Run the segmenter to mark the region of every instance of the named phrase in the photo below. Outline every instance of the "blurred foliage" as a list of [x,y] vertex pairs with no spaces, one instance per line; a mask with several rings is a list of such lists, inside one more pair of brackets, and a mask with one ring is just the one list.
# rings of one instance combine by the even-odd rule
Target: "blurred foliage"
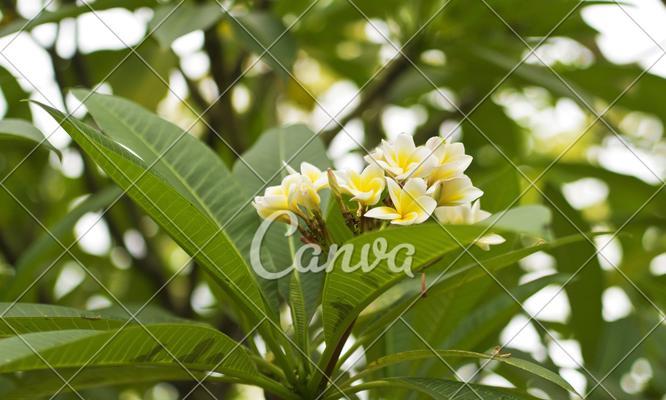
[[[549,235],[585,234],[585,241],[539,254],[540,266],[524,261],[439,296],[432,295],[403,316],[433,348],[488,352],[506,340],[505,327],[526,314],[505,290],[522,303],[544,287],[564,287],[571,311],[564,322],[538,316],[527,328],[538,336],[538,346],[530,352],[514,340],[506,350],[570,377],[581,375],[591,399],[659,399],[666,394],[663,309],[666,305],[666,195],[663,182],[666,145],[663,137],[665,80],[633,64],[612,64],[597,47],[597,32],[582,20],[581,10],[588,6],[632,7],[611,1],[541,0],[353,1],[349,0],[161,1],[97,0],[88,4],[63,0],[49,1],[44,10],[24,16],[25,1],[2,1],[0,79],[3,119],[0,123],[0,283],[2,300],[91,308],[115,302],[142,304],[148,300],[180,317],[211,323],[237,341],[242,339],[246,322],[229,305],[232,300],[215,286],[197,261],[168,280],[189,258],[178,245],[126,196],[118,198],[112,182],[74,142],[52,141],[59,151],[36,145],[34,131],[18,128],[33,121],[47,138],[56,131],[43,110],[22,100],[30,98],[94,123],[68,92],[75,87],[95,88],[133,101],[190,132],[218,154],[235,177],[254,189],[237,195],[249,201],[259,187],[238,157],[245,153],[266,179],[278,167],[277,148],[301,147],[302,133],[279,139],[271,128],[294,122],[306,123],[323,141],[337,166],[344,166],[378,144],[391,128],[390,112],[400,110],[413,124],[416,141],[455,133],[475,160],[469,173],[485,192],[484,208],[495,212],[520,205],[541,204],[551,209],[553,220]],[[107,10],[125,8],[146,27],[144,39],[86,53],[64,32],[87,16],[104,30]],[[83,390],[86,398],[176,398],[163,393],[195,391],[190,398],[209,398],[208,390],[221,398],[255,398],[245,388],[217,382],[195,387],[176,374],[169,385],[127,384],[120,375],[114,388]],[[52,64],[40,66],[53,88],[36,87],[5,55],[16,34],[33,38]],[[427,349],[411,330],[399,322],[385,332],[369,330],[376,343],[364,350],[366,363],[394,351]],[[565,395],[552,383],[537,381],[523,371],[492,363],[472,380],[477,383],[499,375],[519,389],[537,389],[555,399]],[[438,359],[392,365],[378,372],[379,376],[454,376]],[[80,217],[99,222],[110,243],[97,252],[74,242],[89,227]],[[407,283],[387,293],[361,316],[381,323],[388,304],[415,290]],[[554,340],[579,343],[582,365],[553,355],[563,351]],[[395,389],[372,395],[387,398],[415,398],[414,381],[405,380]],[[608,299],[619,292],[627,295],[631,308],[618,319],[608,317],[621,306]],[[483,361],[451,359],[454,369],[486,365]],[[538,121],[565,105],[569,111],[559,120]],[[261,147],[277,151],[270,160],[252,154]],[[343,143],[353,147],[342,158],[335,148]],[[279,253],[287,244],[276,238],[272,252]],[[38,29],[49,30],[50,40],[37,39]],[[72,262],[73,256],[84,263],[92,276]],[[57,40],[71,42],[66,52],[56,46]],[[459,266],[473,262],[466,256],[453,262]],[[340,85],[352,86],[352,95],[339,91]],[[583,122],[556,127],[575,119],[578,112]],[[14,280],[21,280],[20,290],[8,289]],[[430,279],[447,265],[434,265]],[[92,370],[89,382],[106,373]],[[176,52],[179,43],[196,48]],[[638,164],[633,174],[622,163]],[[593,238],[589,231],[611,232]],[[77,398],[71,394],[59,394],[58,399]],[[110,288],[114,300],[99,285]],[[526,245],[519,237],[512,245]],[[91,34],[76,28],[78,36]],[[153,300],[153,293],[167,283]]]

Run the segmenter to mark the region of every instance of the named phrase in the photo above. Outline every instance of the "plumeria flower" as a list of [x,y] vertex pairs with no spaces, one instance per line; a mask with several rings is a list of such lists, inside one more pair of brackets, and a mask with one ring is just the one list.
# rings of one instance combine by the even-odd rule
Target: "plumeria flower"
[[[315,166],[311,164],[306,162],[302,162],[300,166],[300,174],[304,176],[310,180],[316,191],[318,191],[328,186],[327,174],[319,169]],[[285,166],[290,175],[298,174],[298,172],[290,166],[288,164],[284,163]]]
[[364,158],[369,164],[376,163],[386,171],[391,176],[400,181],[404,180],[410,177],[426,177],[435,165],[437,160],[425,146],[415,146],[412,136],[405,134],[400,134],[393,143],[383,140],[380,146]]
[[429,193],[437,200],[438,205],[443,206],[447,206],[460,205],[474,201],[483,195],[483,191],[473,186],[469,177],[464,175],[462,176],[442,181],[433,186],[429,189]]
[[376,164],[370,163],[360,174],[352,170],[337,174],[336,178],[343,192],[352,195],[352,200],[357,201],[366,206],[375,205],[379,200],[385,186],[384,170]]
[[[300,214],[301,207],[307,210],[314,210],[318,208],[320,203],[320,198],[310,179],[297,173],[286,176],[282,181],[280,185],[268,187],[263,196],[256,196],[253,202],[253,206],[257,209],[258,214],[263,218],[267,218],[277,212],[284,214],[291,211]],[[278,215],[277,220],[283,220],[285,219]]]
[[461,143],[448,143],[444,138],[438,137],[431,137],[426,143],[425,147],[430,150],[432,154],[436,159],[437,163],[428,176],[428,181],[431,185],[439,181],[445,180],[461,176],[471,163],[473,158],[465,153],[464,145]]
[[[440,223],[451,224],[474,224],[484,220],[492,215],[488,212],[480,209],[480,201],[473,202],[475,203],[456,206],[451,206],[437,207],[434,212],[435,216]],[[504,238],[497,234],[488,234],[478,239],[475,244],[483,250],[489,250],[490,246],[500,244],[505,242]]]
[[320,197],[315,186],[310,178],[304,175],[298,174],[290,174],[284,178],[281,185],[287,195],[289,206],[292,211],[297,211],[301,207],[307,210],[318,210],[320,203]]
[[276,218],[279,220],[283,220],[282,216],[286,216],[287,212],[290,210],[288,198],[288,194],[284,190],[282,186],[272,186],[267,188],[263,196],[256,196],[252,204],[256,209],[261,218],[267,219],[275,213],[279,213]]
[[402,225],[408,225],[422,223],[428,219],[437,205],[436,201],[427,194],[427,185],[424,179],[418,178],[412,178],[407,181],[403,188],[391,178],[386,178],[389,194],[393,207],[382,206],[374,208],[365,213],[365,217],[388,220],[393,224]]

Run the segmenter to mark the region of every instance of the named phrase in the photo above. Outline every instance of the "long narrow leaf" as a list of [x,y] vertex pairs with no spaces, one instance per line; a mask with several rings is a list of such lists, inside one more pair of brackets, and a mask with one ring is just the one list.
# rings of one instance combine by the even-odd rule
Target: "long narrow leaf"
[[[371,340],[382,332],[388,324],[395,320],[409,308],[414,301],[415,296],[420,296],[420,294],[412,294],[407,296],[400,302],[394,305],[390,309],[380,312],[373,317],[372,315],[360,319],[355,334],[358,341]],[[508,266],[512,265],[523,258],[538,251],[545,251],[583,240],[581,235],[572,235],[550,242],[540,244],[509,252],[483,260],[483,264],[489,273],[495,274]],[[444,275],[439,283],[428,289],[428,297],[437,298],[465,284],[486,276],[487,272],[474,263],[466,265]]]
[[133,326],[117,331],[68,330],[32,333],[0,340],[0,354],[4,355],[0,363],[0,372],[8,372],[38,370],[53,368],[80,367],[90,360],[90,366],[131,365],[160,366],[179,365],[179,362],[194,369],[205,370],[213,368],[218,362],[223,361],[218,371],[239,374],[236,376],[250,376],[257,373],[256,368],[244,349],[228,337],[212,328],[193,324],[151,324],[143,326]]
[[0,337],[36,332],[74,329],[81,330],[107,330],[119,328],[126,324],[147,323],[180,322],[186,322],[159,309],[147,307],[140,311],[134,306],[125,306],[129,312],[136,313],[136,322],[124,308],[117,307],[93,311],[86,311],[68,307],[54,305],[23,303],[0,303]]
[[569,383],[555,373],[541,366],[525,360],[500,355],[498,356],[468,351],[452,350],[438,350],[434,351],[426,350],[415,350],[393,354],[383,357],[371,363],[361,372],[351,379],[353,381],[373,371],[392,365],[405,362],[434,358],[473,358],[478,359],[491,360],[507,364],[526,371],[556,384],[567,391],[576,392]]
[[[507,389],[467,383],[442,379],[410,377],[397,377],[395,378],[387,378],[382,380],[363,383],[344,390],[345,394],[350,394],[372,389],[386,389],[397,388],[414,390],[426,395],[436,400],[539,400],[528,394],[511,389]],[[326,398],[331,399],[337,398],[335,394]]]
[[215,222],[201,212],[160,176],[148,169],[143,161],[117,143],[81,122],[65,117],[62,113],[45,105],[40,105],[57,120],[62,122],[63,127],[91,158],[151,216],[161,226],[170,234],[172,238],[188,252],[194,255],[239,306],[240,310],[252,321],[259,322],[268,314],[263,297],[249,267],[228,238]]
[[[58,375],[49,370],[25,372],[19,375],[11,374],[0,375],[0,397],[5,400],[32,400],[48,396],[60,391],[64,393],[69,392],[73,387],[76,391],[93,388],[165,381],[173,382],[184,381],[191,381],[193,377],[200,380],[206,377],[206,373],[198,371],[190,371],[191,375],[179,366],[160,367],[150,366],[123,366],[121,367],[87,367],[82,370],[75,368],[58,369]],[[206,381],[215,381],[219,379],[207,377]],[[69,380],[69,385],[65,385],[63,380]]]

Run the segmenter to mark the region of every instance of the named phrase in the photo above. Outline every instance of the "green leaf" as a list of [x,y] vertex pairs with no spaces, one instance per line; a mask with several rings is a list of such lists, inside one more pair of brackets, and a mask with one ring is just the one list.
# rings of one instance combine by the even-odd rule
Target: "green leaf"
[[308,162],[323,170],[331,166],[323,143],[307,126],[300,124],[273,128],[263,133],[260,138],[235,164],[233,168],[233,173],[238,182],[243,182],[243,188],[249,194],[253,195],[258,192],[262,193],[265,186],[278,185],[284,176],[288,174],[283,166],[285,162],[295,169],[299,170],[301,162]]
[[[515,71],[515,76],[523,79],[530,84],[535,84],[545,88],[557,95],[563,97],[569,97],[578,103],[585,109],[588,107],[584,103],[593,104],[593,97],[584,91],[572,84],[568,86],[563,82],[551,71],[540,63],[536,65],[532,65],[524,63],[519,66]],[[485,61],[496,65],[508,71],[512,70],[520,60],[515,59],[494,49],[483,47],[473,47],[472,52]]]
[[[326,277],[323,299],[323,316],[325,337],[329,347],[333,346],[358,315],[367,305],[393,285],[407,277],[404,272],[398,273],[390,271],[386,260],[382,260],[372,271],[364,272],[360,269],[348,273],[341,269],[343,257],[338,257],[332,270]],[[388,252],[399,246],[403,247],[395,261],[396,266],[402,265],[406,258],[404,247],[412,245],[414,249],[411,267],[413,273],[418,272],[447,253],[459,249],[461,244],[465,246],[471,243],[484,232],[485,228],[478,226],[449,226],[443,227],[435,223],[427,223],[419,225],[402,227],[372,232],[356,237],[347,242],[353,249],[349,265],[353,266],[361,262],[362,246],[371,246],[375,240],[386,240]],[[374,262],[376,256],[370,255],[368,264]]]
[[558,274],[543,277],[519,286],[510,290],[511,295],[503,292],[486,302],[479,305],[462,320],[457,325],[455,329],[451,334],[442,344],[443,347],[453,347],[465,349],[472,348],[487,337],[503,328],[517,312],[521,312],[522,308],[518,302],[522,303],[538,291],[551,284],[564,284],[570,276],[563,274]]
[[[325,147],[319,138],[305,125],[289,125],[268,130],[260,138],[235,164],[233,168],[233,174],[238,182],[243,182],[242,189],[248,198],[263,194],[266,187],[279,184],[288,173],[283,167],[285,162],[298,171],[302,162],[307,162],[323,170],[331,166],[327,157]],[[297,234],[286,238],[287,224],[273,223],[267,233],[264,243],[274,262],[276,270],[280,271],[292,265],[295,250],[300,244]],[[324,274],[306,273],[301,275],[300,280],[301,284],[293,287],[306,286],[311,289],[302,288],[307,318],[311,317],[319,301]],[[322,207],[326,207],[326,195],[322,192]],[[289,289],[289,283],[287,279],[285,287]]]
[[[237,182],[223,162],[208,146],[177,126],[160,118],[147,110],[129,101],[116,97],[79,90],[73,90],[73,94],[83,100],[92,116],[103,131],[116,141],[130,149],[194,205],[204,214],[217,223],[220,230],[227,234],[245,260],[249,263],[252,239],[259,226],[259,219],[244,193],[242,185]],[[277,294],[265,292],[273,308],[277,308]],[[264,254],[261,260],[267,269],[273,269],[271,258]],[[266,290],[270,291],[271,283],[260,280]]]
[[66,18],[75,17],[79,15],[91,12],[91,10],[100,11],[113,8],[123,8],[133,10],[142,7],[151,7],[159,4],[154,0],[97,0],[97,1],[81,5],[72,4],[70,5],[61,5],[54,11],[44,9],[37,15],[29,20],[23,19],[22,18],[14,21],[0,29],[0,37],[23,30],[28,31],[40,25],[54,22],[58,22]]
[[[178,366],[179,362],[189,369],[201,371],[212,370],[254,381],[260,381],[256,368],[244,348],[222,333],[212,328],[193,324],[149,324],[142,326],[131,326],[124,329],[103,331],[87,330],[67,330],[32,333],[0,340],[0,352],[3,356],[0,362],[0,372],[10,372],[82,367],[88,363],[92,367],[115,366]],[[218,362],[222,362],[219,368],[213,369]]]
[[65,243],[65,237],[71,234],[72,229],[78,220],[86,213],[97,211],[109,205],[120,197],[122,192],[119,188],[113,186],[105,189],[85,199],[54,225],[49,228],[50,234],[45,232],[24,251],[16,263],[15,276],[6,285],[0,294],[0,299],[7,300],[13,300],[27,290],[44,268],[48,268],[52,263],[57,261],[56,257],[64,253],[61,244],[69,247],[70,243]]
[[217,282],[236,303],[245,316],[256,323],[263,319],[267,311],[263,297],[249,267],[217,223],[203,213],[185,197],[154,171],[149,170],[147,165],[142,160],[108,137],[77,120],[67,118],[60,112],[47,106],[39,104],[57,120],[61,120],[63,127],[90,157],[152,217],[178,244],[201,263]]
[[279,18],[269,13],[260,11],[255,11],[244,14],[230,16],[230,22],[232,25],[236,36],[249,50],[259,55],[266,53],[261,59],[270,65],[280,74],[286,75],[286,71],[291,71],[297,55],[297,45],[294,39],[289,32],[283,34],[287,29]]
[[307,358],[310,353],[309,344],[309,318],[306,311],[305,299],[299,272],[295,270],[290,274],[289,301],[296,344],[303,350],[303,365],[309,368],[310,364]]
[[[363,383],[344,390],[345,394],[350,394],[370,389],[381,388],[398,388],[414,390],[426,395],[435,400],[479,400],[479,398],[485,400],[539,400],[534,397],[516,390],[480,385],[442,379],[430,378],[408,377],[397,377],[395,378],[387,378],[382,380]],[[336,397],[327,397],[328,400]]]
[[135,153],[184,197],[227,232],[243,256],[248,260],[252,236],[259,225],[254,211],[243,194],[243,188],[233,177],[221,159],[205,144],[187,132],[132,102],[117,97],[88,92],[83,90],[71,91],[78,99],[85,99],[85,105],[103,132]]
[[[469,284],[478,279],[488,276],[486,270],[494,274],[515,263],[525,257],[538,251],[549,251],[584,239],[579,235],[572,235],[549,242],[511,251],[481,260],[485,269],[478,268],[478,264],[474,262],[455,269],[443,275],[438,283],[428,290],[428,297],[436,299],[464,285]],[[417,293],[408,295],[399,303],[394,304],[389,310],[382,310],[376,316],[361,317],[355,334],[358,344],[373,339],[383,331],[385,327],[396,319],[408,309],[416,296],[421,296]]]
[[[118,50],[102,50],[81,56],[88,69],[88,78],[92,86],[101,83],[109,83],[115,95],[130,99],[149,109],[156,109],[158,104],[168,94],[170,74],[173,68],[178,65],[178,58],[170,48],[163,48],[153,41],[146,40],[137,47],[130,49],[126,48]],[[65,86],[71,88],[80,87],[80,81],[77,76],[73,74],[73,68],[65,71],[67,80]]]
[[[206,381],[215,381],[220,379],[208,376],[206,372],[192,371],[190,375],[180,366],[159,367],[151,366],[136,366],[126,365],[121,367],[87,367],[81,370],[77,368],[70,368],[58,369],[58,375],[51,371],[32,371],[22,373],[18,376],[11,374],[0,375],[0,396],[7,400],[32,400],[54,394],[58,391],[66,393],[71,391],[70,386],[77,390],[87,389],[108,386],[116,386],[165,381],[173,382],[184,381],[191,381],[195,378],[201,380],[206,376]],[[63,379],[66,381],[70,380],[69,386],[65,386]]]
[[343,243],[349,240],[353,237],[353,233],[350,228],[346,224],[339,205],[337,201],[330,201],[329,209],[326,218],[326,226],[330,233],[332,238],[335,243]]
[[45,138],[41,131],[34,126],[34,125],[27,121],[19,119],[4,119],[0,121],[0,140],[13,140],[30,141],[39,144],[45,148],[59,153],[59,151],[52,146]]
[[0,67],[0,84],[6,105],[7,108],[3,117],[6,118],[15,118],[27,120],[32,120],[32,114],[28,102],[21,101],[29,98],[29,94],[20,86],[16,79],[8,70],[1,66]]
[[[137,323],[124,308],[113,308],[90,311],[85,311],[73,308],[53,305],[24,303],[0,303],[0,336],[8,336],[36,332],[74,329],[79,330],[107,330],[119,328],[126,324],[131,325]],[[185,321],[158,309],[147,307],[135,316],[140,323],[184,322]],[[127,306],[128,312],[137,313],[140,308],[132,306]]]
[[474,180],[476,186],[483,190],[484,194],[481,200],[482,209],[486,210],[492,213],[500,212],[514,205],[514,201],[520,196],[521,192],[519,173],[511,164],[495,171],[484,169],[484,173],[473,176]]
[[[614,104],[614,109],[634,110],[655,115],[663,121],[666,120],[666,113],[663,108],[659,106],[659,100],[666,87],[666,81],[663,77],[648,73],[644,74],[644,68],[636,64],[630,64],[618,65],[601,58],[588,68],[569,68],[560,72],[564,79],[570,82],[602,99],[607,104]],[[626,91],[630,84],[632,89]]]
[[555,373],[541,366],[525,360],[504,356],[495,356],[488,354],[467,351],[455,350],[417,350],[394,354],[383,357],[371,363],[362,371],[350,380],[352,382],[365,375],[375,370],[403,362],[420,360],[432,358],[471,358],[496,361],[502,363],[524,370],[558,385],[567,391],[576,392],[568,382]]
[[223,10],[220,5],[215,2],[200,4],[185,2],[160,6],[156,9],[153,17],[148,26],[148,31],[153,31],[154,27],[160,26],[152,33],[163,48],[168,48],[177,38],[194,31],[207,29],[220,20],[223,14]]
[[541,237],[546,236],[552,218],[550,209],[541,205],[527,205],[513,208],[504,212],[499,212],[494,214],[490,217],[478,224],[485,226],[492,226],[499,230],[505,230],[533,235]]

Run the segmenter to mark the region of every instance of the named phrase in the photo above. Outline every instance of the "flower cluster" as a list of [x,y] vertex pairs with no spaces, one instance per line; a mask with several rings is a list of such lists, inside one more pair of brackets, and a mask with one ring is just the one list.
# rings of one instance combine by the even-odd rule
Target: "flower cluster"
[[[364,158],[368,164],[362,172],[329,170],[325,172],[306,162],[302,163],[299,172],[286,165],[288,174],[279,185],[267,188],[264,195],[255,197],[254,205],[261,217],[266,218],[272,217],[280,221],[289,221],[285,214],[292,212],[303,221],[304,226],[300,228],[304,241],[327,245],[331,242],[322,217],[320,190],[329,189],[336,201],[347,225],[356,234],[383,227],[388,223],[399,225],[407,225],[423,223],[432,217],[444,224],[473,224],[490,217],[489,213],[480,209],[479,199],[484,192],[474,186],[465,172],[473,158],[466,154],[462,143],[449,142],[439,137],[430,138],[424,146],[416,146],[411,135],[401,134],[393,141],[382,141],[381,145]],[[476,244],[487,251],[490,245],[502,243],[504,239],[495,233],[480,238]]]

